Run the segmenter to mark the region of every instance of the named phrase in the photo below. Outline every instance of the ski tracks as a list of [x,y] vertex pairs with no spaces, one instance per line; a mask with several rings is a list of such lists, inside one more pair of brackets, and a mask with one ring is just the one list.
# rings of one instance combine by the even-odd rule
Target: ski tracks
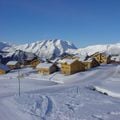
[[40,119],[41,120],[47,120],[51,119],[54,114],[54,113],[56,109],[55,103],[52,97],[50,96],[40,96],[40,100],[34,101],[34,103],[32,109],[30,110],[30,114],[34,116],[35,117],[39,117]]

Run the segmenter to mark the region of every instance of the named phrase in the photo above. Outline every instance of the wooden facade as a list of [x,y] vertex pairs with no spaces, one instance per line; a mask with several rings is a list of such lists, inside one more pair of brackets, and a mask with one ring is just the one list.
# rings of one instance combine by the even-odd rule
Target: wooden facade
[[40,64],[40,60],[39,59],[35,59],[30,62],[31,67],[36,68],[37,65]]
[[106,53],[100,53],[98,52],[94,54],[89,57],[94,58],[101,64],[103,63],[104,64],[109,64],[111,60],[111,59],[110,55],[104,54]]
[[89,58],[88,60],[83,61],[83,63],[85,66],[85,70],[87,70],[91,68],[96,67],[100,65],[98,61],[97,60],[93,58]]
[[78,72],[86,70],[85,69],[84,64],[81,62],[75,59],[74,60],[72,59],[70,60],[69,58],[68,60],[64,59],[62,63],[61,61],[61,70],[62,74],[70,75]]
[[5,70],[1,69],[0,70],[0,75],[7,73],[6,72]]
[[28,58],[30,59],[25,59],[24,62],[24,66],[32,65],[31,64],[31,62],[35,59],[31,58]]
[[57,66],[55,64],[49,63],[42,63],[38,64],[36,68],[38,72],[39,73],[43,75],[48,75],[53,73],[57,71]]

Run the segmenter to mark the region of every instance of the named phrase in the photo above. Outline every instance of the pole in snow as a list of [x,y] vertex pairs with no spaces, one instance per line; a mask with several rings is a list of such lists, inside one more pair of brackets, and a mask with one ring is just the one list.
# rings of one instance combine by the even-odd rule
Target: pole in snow
[[21,92],[20,79],[20,73],[18,69],[18,80],[19,90],[18,88],[19,95],[20,97]]

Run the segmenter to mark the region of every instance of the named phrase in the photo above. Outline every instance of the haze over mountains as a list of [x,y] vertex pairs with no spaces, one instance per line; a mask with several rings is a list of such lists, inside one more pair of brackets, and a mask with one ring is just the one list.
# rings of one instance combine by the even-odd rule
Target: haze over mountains
[[[52,40],[48,40],[38,41],[30,44],[16,45],[13,46],[3,42],[0,42],[0,51],[5,51],[9,53],[4,54],[4,58],[6,56],[8,57],[9,55],[9,57],[14,55],[14,56],[16,55],[17,56],[19,52],[17,51],[24,51],[23,53],[19,53],[23,56],[24,53],[24,56],[30,56],[28,57],[36,55],[42,58],[53,58],[53,59],[60,56],[61,55],[65,53],[80,55],[90,55],[96,52],[105,52],[109,54],[116,55],[116,54],[120,54],[120,43],[114,44],[101,45],[97,45],[89,46],[84,48],[80,48],[78,49],[74,44],[67,41],[64,41],[59,39],[56,39]],[[3,57],[3,54],[2,55]]]

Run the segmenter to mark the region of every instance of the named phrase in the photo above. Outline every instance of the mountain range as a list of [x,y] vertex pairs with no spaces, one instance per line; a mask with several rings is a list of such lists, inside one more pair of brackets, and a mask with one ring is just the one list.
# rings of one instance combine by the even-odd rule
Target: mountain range
[[48,40],[38,41],[30,44],[16,45],[11,45],[7,43],[1,42],[0,43],[0,52],[1,56],[5,58],[6,57],[12,57],[14,59],[19,56],[23,58],[28,58],[37,56],[41,58],[49,59],[53,59],[62,55],[65,53],[79,55],[90,55],[96,52],[106,52],[108,54],[113,55],[120,54],[120,43],[113,44],[99,45],[94,45],[83,48],[79,48],[79,49],[72,43],[58,39],[53,39],[55,40]]
[[43,58],[55,58],[63,54],[64,53],[65,53],[69,50],[75,50],[77,49],[75,45],[67,41],[59,40],[60,39],[56,39],[52,40],[48,40],[38,41],[34,43],[28,44],[19,45],[7,47],[2,48],[1,50],[3,51],[10,52],[6,55],[8,56],[13,55],[16,50],[22,50],[22,51],[31,53],[35,54],[40,57]]

